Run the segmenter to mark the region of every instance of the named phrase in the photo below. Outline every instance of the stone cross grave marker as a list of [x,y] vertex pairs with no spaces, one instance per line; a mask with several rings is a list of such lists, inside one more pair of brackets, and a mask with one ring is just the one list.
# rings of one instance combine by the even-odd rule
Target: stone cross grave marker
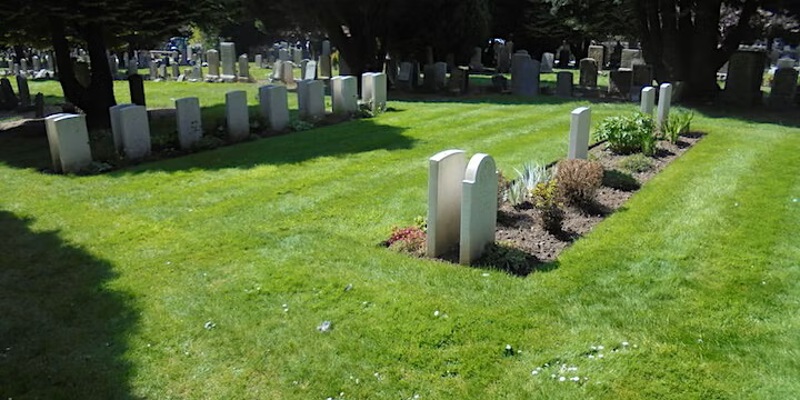
[[462,184],[462,193],[459,262],[465,265],[471,264],[480,257],[487,245],[494,242],[496,229],[498,180],[495,162],[490,155],[479,153],[472,157],[467,165]]
[[92,158],[85,115],[60,113],[49,116],[44,120],[50,149],[54,172],[77,173],[91,164]]
[[438,153],[429,159],[428,198],[428,209],[427,256],[436,257],[444,253],[457,244],[460,237],[462,187],[466,165],[465,151],[460,150],[447,150]]
[[259,101],[261,114],[268,122],[271,130],[276,131],[282,131],[288,126],[290,118],[289,115],[287,90],[285,86],[273,85],[259,87]]
[[[358,111],[357,81],[355,77],[349,76],[344,77],[340,76],[331,78],[331,84],[332,106],[334,114],[349,114]],[[363,83],[361,88],[364,88]]]
[[179,141],[182,149],[188,149],[192,147],[201,140],[203,134],[202,127],[202,118],[199,100],[197,97],[180,98],[175,101],[176,111],[176,117]]
[[228,135],[232,141],[239,141],[247,138],[250,132],[249,117],[247,102],[247,92],[243,90],[237,90],[235,91],[230,91],[226,93],[226,116]]
[[567,159],[588,159],[589,134],[591,121],[591,111],[589,107],[579,107],[571,112],[571,118],[569,142],[569,146]]

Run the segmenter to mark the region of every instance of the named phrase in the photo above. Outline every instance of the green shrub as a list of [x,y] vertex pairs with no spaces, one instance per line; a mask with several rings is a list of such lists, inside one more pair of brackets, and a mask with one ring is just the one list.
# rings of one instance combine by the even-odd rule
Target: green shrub
[[650,171],[653,167],[653,159],[643,154],[635,154],[626,157],[621,160],[618,164],[620,168],[626,171],[633,173],[640,173]]
[[580,205],[591,204],[594,200],[598,188],[601,186],[603,177],[603,166],[598,162],[579,159],[568,159],[559,161],[556,167],[556,178],[559,195],[569,204]]
[[549,232],[555,234],[562,232],[562,223],[564,218],[564,214],[558,199],[558,184],[557,179],[553,179],[545,183],[539,183],[535,189],[531,193],[534,207],[539,211],[543,228]]
[[504,271],[514,275],[523,276],[530,274],[536,263],[536,258],[514,246],[512,242],[499,241],[501,242],[491,243],[487,245],[481,257],[477,260],[476,265]]
[[656,138],[654,134],[654,123],[651,116],[643,113],[638,113],[627,117],[609,117],[602,121],[594,133],[595,140],[601,141],[603,140],[607,141],[607,148],[618,154],[627,154],[641,152],[651,155],[655,153],[655,146]]
[[660,138],[664,140],[669,140],[672,144],[677,143],[679,136],[689,132],[692,120],[694,116],[693,112],[682,110],[677,110],[672,112],[667,120],[662,125],[660,131]]

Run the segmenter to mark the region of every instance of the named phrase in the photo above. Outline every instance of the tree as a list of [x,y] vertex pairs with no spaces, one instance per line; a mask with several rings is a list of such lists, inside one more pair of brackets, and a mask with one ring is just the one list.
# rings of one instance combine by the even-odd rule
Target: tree
[[[106,0],[85,1],[77,0],[4,0],[0,4],[0,37],[7,42],[38,44],[48,41],[54,50],[59,73],[59,79],[66,99],[85,112],[90,129],[110,126],[108,108],[116,103],[113,91],[113,82],[106,53],[110,43],[149,43],[169,36],[192,21],[217,19],[226,11],[221,1],[203,0],[133,0],[122,2]],[[90,84],[85,88],[76,77],[70,53],[76,47],[84,48],[90,57]]]

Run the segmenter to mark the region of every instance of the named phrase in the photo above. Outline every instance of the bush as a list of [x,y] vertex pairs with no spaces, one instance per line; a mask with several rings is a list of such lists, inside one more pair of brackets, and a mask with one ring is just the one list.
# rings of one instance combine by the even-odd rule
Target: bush
[[567,203],[575,205],[582,205],[591,204],[594,200],[598,188],[601,186],[603,178],[603,166],[598,162],[579,159],[559,160],[556,169],[556,178],[558,186],[558,193]]
[[655,153],[656,136],[654,134],[654,123],[651,116],[643,113],[637,113],[628,117],[610,117],[603,120],[594,133],[595,140],[600,141],[607,140],[607,148],[618,154],[628,154],[640,152],[650,155]]
[[514,275],[523,276],[530,274],[536,263],[535,257],[515,247],[513,243],[501,241],[502,242],[491,243],[487,245],[482,256],[477,260],[476,265],[504,271]]
[[673,144],[677,143],[679,136],[689,132],[694,113],[682,110],[676,110],[669,117],[662,125],[660,131],[660,139],[668,140]]
[[648,171],[653,168],[653,162],[651,158],[646,156],[642,154],[635,154],[630,156],[626,157],[619,162],[619,167],[626,171],[633,173],[639,173]]
[[545,183],[538,184],[531,194],[534,207],[539,211],[543,228],[549,232],[555,234],[561,233],[564,214],[558,199],[558,183],[556,178]]

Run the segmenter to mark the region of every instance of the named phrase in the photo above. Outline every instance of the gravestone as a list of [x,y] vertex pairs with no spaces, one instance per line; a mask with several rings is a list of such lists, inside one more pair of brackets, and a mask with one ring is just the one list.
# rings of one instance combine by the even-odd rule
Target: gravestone
[[669,83],[662,83],[659,88],[659,94],[657,111],[656,120],[656,127],[660,128],[664,122],[665,123],[668,120],[672,96],[672,85]]
[[149,155],[151,151],[151,138],[147,111],[145,107],[136,105],[129,105],[118,110],[119,116],[119,128],[122,145],[122,149],[127,159],[135,160],[143,158]]
[[645,114],[652,115],[654,108],[656,93],[655,87],[649,86],[642,88],[640,97],[641,97],[640,111]]
[[[358,101],[357,88],[358,84],[355,77],[349,76],[339,76],[331,78],[331,92],[333,113],[341,115],[355,113],[358,109]],[[371,86],[374,80],[369,79],[367,84]],[[366,91],[366,85],[362,84],[362,89]],[[362,79],[363,82],[363,74]]]
[[269,81],[273,82],[281,80],[282,65],[283,61],[277,60],[273,63],[272,68],[272,70],[269,76]]
[[621,52],[621,63],[620,68],[632,69],[634,60],[635,59],[641,58],[641,51],[634,49],[623,49]]
[[633,63],[632,72],[632,79],[630,91],[631,99],[634,101],[639,101],[639,97],[642,88],[653,85],[654,74],[652,66],[644,64]]
[[248,55],[244,54],[239,57],[239,71],[238,80],[241,81],[248,82],[250,79],[249,68],[249,64]]
[[159,78],[158,75],[158,67],[155,62],[151,62],[149,65],[149,73],[150,71],[149,77],[151,81],[157,80]]
[[285,86],[271,85],[259,87],[259,99],[261,115],[267,120],[271,130],[276,131],[283,131],[288,125],[290,120],[288,106],[287,90]]
[[129,59],[128,62],[127,72],[127,76],[138,74],[138,64],[136,60],[134,59]]
[[44,98],[43,94],[40,92],[36,94],[34,102],[35,116],[35,118],[39,119],[40,118],[44,118]]
[[207,62],[208,66],[208,70],[207,79],[211,80],[215,80],[219,79],[220,73],[220,58],[219,51],[212,49],[206,52]]
[[202,118],[199,100],[197,97],[180,98],[175,101],[177,126],[179,142],[182,149],[190,149],[201,140],[203,134],[202,127]]
[[262,68],[264,67],[263,62],[263,56],[260,54],[256,54],[255,57],[255,64],[257,68]]
[[593,59],[597,62],[597,67],[598,71],[603,69],[604,57],[605,48],[600,45],[590,45],[588,51],[588,58]]
[[293,61],[295,65],[299,65],[303,59],[303,55],[301,49],[294,47],[291,48],[292,61]]
[[190,81],[202,81],[203,79],[202,69],[200,65],[201,64],[194,64],[192,67],[190,77]]
[[124,143],[122,133],[122,123],[120,111],[125,108],[135,106],[135,104],[131,104],[118,104],[109,108],[110,121],[113,141],[116,152],[121,155],[124,149]]
[[581,87],[592,89],[597,87],[598,69],[598,63],[595,59],[589,58],[585,58],[580,61],[579,66],[579,83]]
[[144,85],[142,76],[138,74],[135,74],[128,77],[130,95],[132,103],[137,105],[144,106],[146,105],[145,96]]
[[323,81],[317,80],[299,80],[297,84],[298,114],[301,119],[314,120],[323,118],[325,115],[324,87]]
[[321,54],[325,56],[330,56],[331,54],[331,45],[330,41],[326,39],[322,41],[321,46]]
[[18,74],[20,73],[25,74],[27,74],[29,70],[29,67],[27,59],[23,58],[21,59],[20,60],[20,70]]
[[588,155],[589,135],[591,120],[591,111],[589,107],[579,107],[571,112],[571,118],[568,153],[567,159],[587,159]]
[[178,63],[174,61],[171,65],[171,72],[172,76],[170,77],[174,80],[176,80],[179,78],[180,74],[180,68]]
[[771,85],[771,91],[768,100],[768,104],[771,108],[780,109],[790,108],[794,103],[797,91],[798,71],[792,67],[785,67],[786,63],[783,67],[779,67],[775,72]]
[[367,72],[362,74],[361,79],[361,102],[364,104],[369,104],[373,99],[374,92],[373,89],[373,84],[374,82],[372,78],[373,72]]
[[22,75],[17,75],[16,78],[19,95],[19,104],[21,108],[27,108],[31,106],[31,98],[27,78]]
[[555,56],[554,53],[546,52],[542,54],[541,65],[541,73],[553,73],[553,68]]
[[91,83],[90,68],[88,62],[78,62],[74,64],[74,70],[75,76],[81,86],[88,88]]
[[288,49],[284,48],[280,48],[282,49],[279,49],[279,54],[278,59],[285,62],[287,61],[291,61],[291,57]]
[[302,71],[303,71],[302,79],[310,79],[312,80],[318,78],[316,77],[317,67],[317,62],[315,61],[307,61]]
[[502,73],[506,73],[510,72],[513,64],[512,59],[512,54],[511,50],[507,44],[499,46],[499,50],[496,54],[497,60],[497,72]]
[[469,67],[459,66],[452,70],[450,78],[448,82],[448,92],[459,95],[468,93],[469,87]]
[[166,65],[164,64],[162,64],[158,66],[158,78],[163,80],[167,78]]
[[437,91],[441,90],[446,87],[446,81],[448,65],[444,62],[437,62],[433,64],[434,66],[434,83]]
[[227,127],[229,138],[233,141],[239,141],[247,138],[250,133],[249,116],[247,102],[247,92],[243,90],[238,90],[234,91],[230,91],[226,93],[226,115]]
[[462,191],[459,262],[465,265],[471,264],[479,258],[487,245],[494,242],[496,229],[497,213],[498,180],[496,166],[492,157],[486,154],[478,153],[472,157],[467,165],[462,186]]
[[761,86],[763,78],[763,73],[765,61],[765,53],[761,51],[739,50],[732,55],[729,61],[728,73],[726,79],[725,88],[721,95],[721,100],[724,102],[734,104],[741,106],[749,106],[760,104],[762,99]]
[[19,104],[19,99],[14,92],[9,80],[6,78],[2,78],[0,81],[0,106],[4,110],[14,110]]
[[12,69],[12,73],[13,75],[17,75],[20,74],[21,70],[20,65],[19,63],[14,63]]
[[560,71],[557,73],[556,96],[561,97],[572,97],[573,91],[573,73],[568,71]]
[[412,83],[412,78],[413,64],[410,62],[401,62],[400,66],[397,79],[398,79],[398,87],[402,89],[409,90],[413,88]]
[[320,78],[324,79],[328,79],[333,76],[332,67],[331,56],[323,54],[320,58],[319,65],[319,74]]
[[794,68],[796,61],[791,58],[785,57],[777,60],[776,65],[776,69],[783,69]]
[[288,89],[295,88],[297,85],[294,76],[294,65],[291,61],[281,62],[281,80],[285,85]]
[[370,109],[375,113],[385,110],[387,99],[387,78],[385,73],[365,73],[362,77],[362,101],[370,106]]
[[511,88],[513,94],[527,96],[536,96],[539,91],[539,63],[531,59],[526,50],[521,50],[514,54],[512,61],[511,74]]
[[474,47],[472,56],[469,63],[469,68],[473,70],[480,71],[484,69],[482,62],[482,49],[479,47]]
[[77,173],[92,164],[92,157],[85,117],[85,115],[60,113],[45,117],[45,124],[53,165],[54,172]]
[[235,51],[235,43],[231,42],[220,42],[220,54],[222,70],[220,78],[226,82],[232,82],[236,80],[236,71],[235,64],[236,60]]
[[630,69],[619,69],[609,71],[609,85],[608,94],[619,96],[625,98],[629,97],[633,71]]
[[466,165],[465,152],[461,150],[446,150],[438,153],[429,159],[428,200],[427,256],[432,257],[440,256],[458,243],[460,236],[462,187]]
[[32,62],[33,70],[38,72],[38,71],[42,69],[41,66],[41,62],[39,57],[35,55],[32,58]]

